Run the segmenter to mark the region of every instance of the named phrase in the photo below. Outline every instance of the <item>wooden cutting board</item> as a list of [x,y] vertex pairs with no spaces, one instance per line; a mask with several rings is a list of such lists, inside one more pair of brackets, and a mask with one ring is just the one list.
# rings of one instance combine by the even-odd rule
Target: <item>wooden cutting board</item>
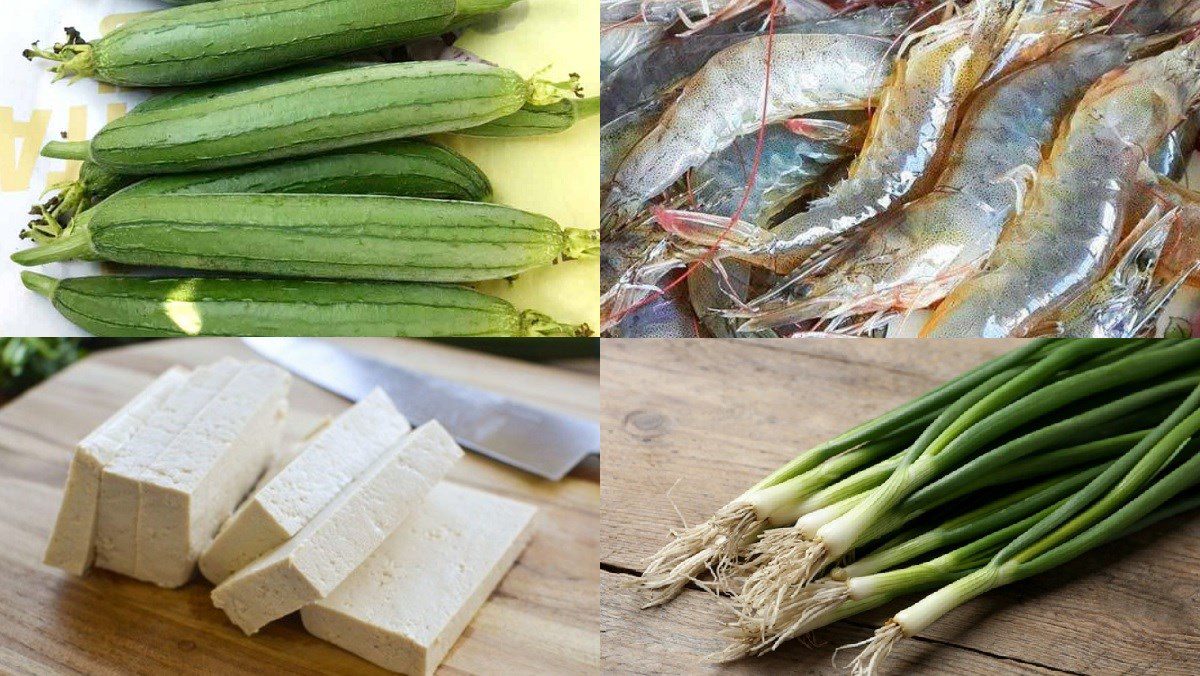
[[[661,609],[639,610],[638,594],[627,586],[643,569],[643,561],[667,540],[669,530],[700,521],[795,454],[906,401],[974,365],[1014,347],[1011,341],[854,340],[738,341],[605,341],[603,346],[602,427],[604,496],[601,541],[603,666],[615,673],[845,674],[830,662],[836,647],[864,640],[905,603],[895,603],[815,633],[816,648],[795,640],[771,655],[716,669],[701,660],[724,645],[717,633],[727,613],[714,598],[694,588]],[[1185,514],[1097,550],[1046,574],[996,590],[957,609],[899,649],[884,671],[889,674],[1200,674],[1200,513]],[[843,668],[858,651],[839,652],[836,663]]]
[[[166,590],[100,570],[78,579],[40,563],[55,518],[73,445],[171,364],[201,365],[225,356],[256,358],[239,340],[184,339],[149,343],[93,355],[0,409],[0,673],[109,673],[244,674],[286,673],[361,674],[388,673],[353,655],[305,633],[297,613],[271,625],[251,639],[241,634],[209,600],[210,585],[198,580],[179,590]],[[560,483],[547,482],[470,453],[449,476],[455,481],[538,504],[542,508],[536,537],[445,659],[441,673],[594,673],[598,668],[598,571],[599,487],[595,468],[581,468]],[[339,341],[352,348],[397,363],[594,419],[599,416],[598,374],[534,365],[418,341],[364,339]],[[294,440],[349,403],[296,378],[292,388],[288,435]]]

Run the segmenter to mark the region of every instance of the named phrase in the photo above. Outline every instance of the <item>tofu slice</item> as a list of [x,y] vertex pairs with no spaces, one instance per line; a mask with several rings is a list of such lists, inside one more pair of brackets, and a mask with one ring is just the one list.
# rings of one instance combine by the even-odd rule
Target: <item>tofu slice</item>
[[404,436],[397,445],[383,454],[291,539],[228,578],[211,593],[214,604],[225,611],[231,620],[249,636],[269,623],[328,595],[348,576],[420,505],[427,494],[461,456],[462,452],[446,430],[435,422],[430,422]]
[[223,359],[215,363],[198,368],[176,390],[171,393],[145,425],[138,429],[121,448],[114,459],[102,470],[98,504],[98,515],[95,545],[95,565],[126,575],[134,575],[137,515],[140,481],[157,458],[159,452],[171,443],[205,408],[222,389],[230,383],[241,368],[241,362],[233,359]]
[[531,537],[537,507],[481,491],[444,482],[433,489],[418,513],[395,532],[371,557],[325,599],[301,610],[304,627],[311,633],[389,670],[412,675],[432,675],[464,629],[510,568]]
[[60,568],[74,575],[84,575],[93,563],[100,479],[103,468],[117,456],[127,442],[156,412],[167,398],[187,380],[189,371],[181,367],[174,367],[165,372],[78,444],[70,464],[62,501],[53,532],[44,556],[44,563]]
[[201,556],[199,562],[201,572],[212,583],[219,584],[237,571],[288,540],[308,523],[349,484],[390,448],[394,448],[411,427],[382,390],[376,390],[318,432],[300,448],[300,452],[243,504],[223,526],[210,546]]
[[220,527],[257,482],[281,445],[291,376],[277,367],[262,363],[245,364],[229,384],[205,406],[202,412],[165,448],[141,475],[137,516],[134,577],[166,587],[179,587],[192,579],[200,553],[209,546]]

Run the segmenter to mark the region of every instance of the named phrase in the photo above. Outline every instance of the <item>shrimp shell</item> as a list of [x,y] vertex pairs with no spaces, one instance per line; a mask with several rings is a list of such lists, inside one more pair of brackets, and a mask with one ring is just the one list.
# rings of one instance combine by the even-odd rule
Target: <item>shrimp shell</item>
[[1175,180],[1182,178],[1189,160],[1196,145],[1197,137],[1200,132],[1200,112],[1193,111],[1184,122],[1176,126],[1163,142],[1155,151],[1148,160],[1149,168],[1156,174]]
[[600,36],[600,62],[602,79],[606,79],[621,66],[651,47],[667,34],[667,25],[638,22],[625,22],[617,24],[602,26]]
[[1200,43],[1195,41],[1107,74],[1088,90],[1053,145],[1050,155],[1039,168],[1033,189],[1021,215],[1007,225],[983,273],[956,287],[922,328],[922,336],[954,337],[1022,335],[1093,283],[1105,271],[1131,199],[1130,193],[1150,148],[1156,148],[1195,101],[1200,73]]
[[[667,292],[651,299],[643,306],[624,317],[620,323],[610,328],[605,335],[616,338],[693,338],[700,337],[700,324],[686,295],[686,289],[680,284]],[[663,282],[668,283],[678,276],[678,272],[669,274]]]

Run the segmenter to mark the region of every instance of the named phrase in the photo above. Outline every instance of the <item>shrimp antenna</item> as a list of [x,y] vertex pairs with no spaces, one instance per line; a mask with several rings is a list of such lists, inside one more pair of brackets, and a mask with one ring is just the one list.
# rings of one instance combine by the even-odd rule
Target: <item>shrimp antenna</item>
[[[958,10],[954,0],[945,0],[936,4],[910,21],[899,33],[885,52],[885,56],[898,55],[906,50],[911,43],[922,36],[929,30],[938,24],[917,30],[918,26],[922,26],[929,19],[938,13],[948,10],[953,11]],[[881,63],[887,60],[883,59]]]

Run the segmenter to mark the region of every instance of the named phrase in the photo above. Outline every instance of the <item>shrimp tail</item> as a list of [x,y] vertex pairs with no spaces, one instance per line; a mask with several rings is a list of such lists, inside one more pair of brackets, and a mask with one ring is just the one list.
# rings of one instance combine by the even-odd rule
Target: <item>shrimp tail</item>
[[735,308],[723,311],[719,315],[729,319],[746,319],[737,328],[737,332],[750,332],[774,329],[803,323],[809,321],[825,318],[830,306],[830,301],[819,299],[815,301],[802,300],[797,302],[785,302],[766,309],[751,310]]
[[834,120],[804,117],[790,119],[784,122],[785,128],[797,135],[815,141],[827,142],[836,144],[843,147],[849,147],[861,145],[866,125],[857,125]]
[[687,242],[713,249],[721,256],[727,256],[770,267],[771,255],[769,251],[769,245],[773,238],[770,232],[752,223],[740,220],[733,222],[727,217],[688,211],[658,208],[654,210],[656,220],[665,231]]
[[822,246],[791,272],[772,286],[769,290],[748,301],[747,306],[753,308],[761,307],[781,297],[786,292],[793,289],[802,289],[798,295],[822,294],[840,286],[838,282],[830,282],[830,276],[822,276],[832,267],[844,263],[853,255],[855,238],[845,235],[841,235]]

